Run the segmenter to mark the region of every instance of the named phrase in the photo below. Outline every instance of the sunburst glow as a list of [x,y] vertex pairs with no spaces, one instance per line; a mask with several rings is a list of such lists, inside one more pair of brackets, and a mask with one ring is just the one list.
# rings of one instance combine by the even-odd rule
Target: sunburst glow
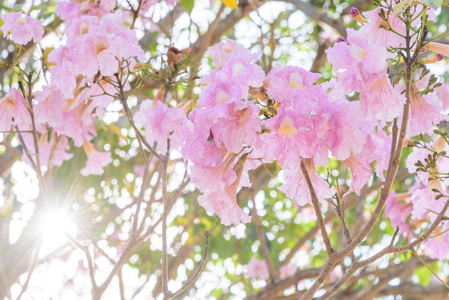
[[40,233],[43,239],[43,246],[42,253],[48,253],[60,247],[67,242],[66,234],[75,235],[77,231],[77,227],[67,212],[63,209],[58,209],[47,213],[42,216],[40,228]]

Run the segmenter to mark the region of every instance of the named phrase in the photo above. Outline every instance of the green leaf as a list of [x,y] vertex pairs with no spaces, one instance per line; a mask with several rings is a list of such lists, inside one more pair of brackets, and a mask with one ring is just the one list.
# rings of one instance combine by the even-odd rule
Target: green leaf
[[424,266],[414,271],[414,274],[418,276],[419,280],[419,282],[422,286],[427,287],[430,283],[432,276],[432,274],[427,267]]
[[442,5],[443,1],[444,0],[421,0],[420,2],[429,6],[433,9],[436,10]]
[[401,14],[412,4],[414,0],[403,0],[394,7],[393,11],[396,17],[397,16]]
[[195,0],[180,0],[180,2],[179,2],[182,7],[190,14],[193,9]]

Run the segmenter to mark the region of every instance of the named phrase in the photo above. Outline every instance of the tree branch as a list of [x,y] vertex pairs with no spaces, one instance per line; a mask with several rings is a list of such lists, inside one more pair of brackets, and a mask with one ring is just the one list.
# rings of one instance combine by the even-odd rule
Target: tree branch
[[306,15],[311,19],[318,23],[323,23],[329,26],[337,31],[342,37],[346,38],[346,28],[342,22],[336,19],[331,19],[328,15],[321,12],[314,6],[305,1],[299,0],[285,0],[285,2],[290,3],[294,5]]
[[313,185],[306,167],[304,163],[304,159],[301,159],[300,167],[303,174],[306,180],[309,190],[311,197],[312,204],[317,218],[317,222],[320,228],[321,234],[323,236],[323,240],[329,257],[331,257],[335,254],[335,250],[333,249],[328,235],[323,216],[321,211],[320,204],[315,192]]

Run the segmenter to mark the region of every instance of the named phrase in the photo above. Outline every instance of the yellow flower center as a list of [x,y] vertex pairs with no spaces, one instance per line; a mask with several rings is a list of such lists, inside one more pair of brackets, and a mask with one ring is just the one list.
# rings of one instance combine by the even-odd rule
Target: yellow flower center
[[228,94],[225,92],[221,90],[217,93],[216,103],[219,104],[221,104],[229,100],[229,94]]
[[4,107],[8,110],[14,110],[16,106],[15,100],[13,96],[11,94],[4,99],[3,103],[2,103]]
[[284,136],[290,137],[298,133],[298,131],[294,125],[292,119],[289,117],[284,117],[282,121],[278,130],[278,133]]
[[237,114],[239,117],[238,124],[240,124],[244,123],[248,119],[250,114],[250,110],[247,108],[243,108],[245,109],[239,110],[238,109]]
[[80,35],[83,35],[87,33],[89,28],[87,23],[85,22],[83,22],[80,27]]
[[359,61],[365,57],[366,55],[366,50],[363,49],[355,45],[352,45],[351,50],[350,50],[353,56]]
[[293,73],[292,73],[290,77],[289,82],[290,87],[291,87],[298,90],[304,90],[305,88],[303,84],[303,81],[299,74],[300,73],[295,72]]
[[231,53],[233,50],[232,46],[229,44],[224,44],[222,48],[222,51],[229,53]]
[[105,42],[100,39],[95,39],[94,43],[93,44],[95,54],[98,55],[102,52],[108,48],[108,46]]
[[23,17],[19,17],[16,21],[16,24],[20,25],[24,25],[27,24],[27,20]]
[[323,115],[321,116],[325,118],[325,121],[323,125],[324,128],[327,132],[330,129],[329,124],[329,118],[330,114],[329,113],[328,113],[321,114]]
[[236,63],[235,63],[232,70],[233,72],[233,77],[237,76],[242,73],[245,69],[245,67],[242,63],[238,62]]

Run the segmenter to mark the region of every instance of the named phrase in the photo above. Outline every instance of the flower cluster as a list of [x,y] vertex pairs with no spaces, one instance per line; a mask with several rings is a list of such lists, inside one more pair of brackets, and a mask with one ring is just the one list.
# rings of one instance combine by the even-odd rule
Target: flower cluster
[[[136,62],[135,58],[144,60],[144,53],[138,44],[136,33],[123,25],[127,16],[120,10],[112,12],[116,5],[116,0],[102,1],[98,5],[76,2],[59,2],[56,12],[65,23],[64,31],[68,42],[51,52],[48,56],[50,79],[50,84],[43,87],[42,91],[34,95],[24,95],[16,89],[11,89],[0,101],[1,130],[10,131],[11,125],[18,126],[19,130],[29,129],[31,122],[30,110],[32,110],[37,131],[42,135],[46,134],[45,124],[54,129],[53,134],[58,134],[58,140],[67,141],[67,137],[73,139],[75,147],[84,146],[87,157],[87,164],[81,175],[102,174],[104,164],[111,162],[111,154],[97,151],[91,142],[96,135],[95,118],[104,116],[104,108],[112,102],[112,97],[107,96],[115,93],[114,87],[102,78],[118,80],[116,74],[121,69],[132,70]],[[35,43],[42,38],[44,31],[42,21],[17,13],[1,15],[5,22],[1,29],[4,35],[10,34],[12,41],[18,44],[27,44],[32,38]],[[67,152],[67,143],[58,141],[55,151],[55,160],[59,163],[73,156]],[[40,147],[44,153],[47,146],[51,148],[49,141],[43,141]],[[32,142],[28,150],[35,149]],[[124,82],[125,89],[130,87]],[[26,133],[23,138],[27,140]]]
[[262,143],[260,138],[261,122],[259,115],[260,108],[255,101],[251,99],[250,88],[262,86],[265,75],[262,69],[254,63],[258,56],[251,53],[232,41],[228,40],[213,48],[212,52],[218,68],[203,78],[203,90],[198,101],[198,107],[193,110],[183,124],[183,138],[185,144],[182,150],[185,159],[190,159],[193,164],[191,169],[193,182],[203,194],[198,200],[200,204],[208,210],[216,213],[220,216],[222,223],[226,225],[250,222],[250,217],[237,205],[236,198],[237,189],[241,186],[249,186],[249,180],[247,171],[258,165],[255,161],[250,160],[253,156],[248,149],[260,147]]
[[44,30],[42,26],[42,21],[33,18],[29,16],[25,16],[20,12],[15,12],[11,13],[3,14],[2,17],[4,24],[0,28],[3,33],[4,38],[9,34],[12,41],[20,45],[24,45],[31,41],[32,39],[34,43],[39,42],[42,38],[44,34]]
[[[39,113],[39,121],[53,126],[57,134],[73,138],[76,147],[83,145],[89,161],[81,175],[102,174],[103,164],[111,160],[111,153],[102,153],[98,156],[96,151],[88,150],[93,147],[86,147],[96,135],[94,121],[96,116],[102,116],[105,108],[113,100],[109,95],[97,96],[104,93],[115,94],[114,88],[101,77],[109,77],[113,80],[118,80],[116,74],[126,63],[131,70],[135,63],[134,57],[144,60],[144,54],[138,43],[135,32],[123,26],[125,16],[120,10],[110,13],[115,6],[115,1],[101,1],[100,6],[79,8],[80,3],[72,2],[60,2],[56,11],[62,19],[66,21],[66,27],[67,43],[51,52],[48,58],[50,63],[51,85],[35,98],[39,101],[35,108],[39,111],[48,111],[47,106],[56,109],[59,113],[49,114]],[[54,120],[63,118],[66,122],[58,122]]]

